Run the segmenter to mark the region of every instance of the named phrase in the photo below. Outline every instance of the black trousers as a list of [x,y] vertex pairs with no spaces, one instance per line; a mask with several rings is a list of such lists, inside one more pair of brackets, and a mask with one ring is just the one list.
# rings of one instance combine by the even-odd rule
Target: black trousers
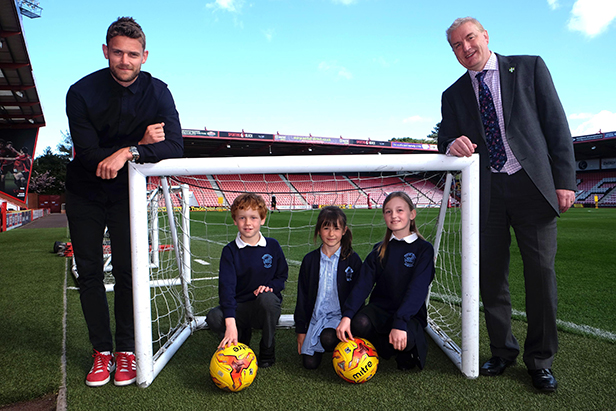
[[108,228],[111,242],[113,275],[115,279],[114,296],[114,311],[116,326],[115,335],[116,351],[135,351],[131,260],[130,248],[129,205],[128,199],[114,202],[108,201],[92,201],[67,191],[66,210],[73,249],[79,277],[80,299],[92,346],[96,351],[113,351],[113,344],[108,303],[104,284],[103,261],[103,239],[105,227]]
[[402,352],[395,350],[392,344],[389,343],[389,335],[392,329],[393,315],[378,307],[374,304],[369,304],[359,310],[352,320],[351,325],[352,332],[354,336],[366,338],[375,346],[380,357],[388,359],[395,355],[397,360],[410,361],[409,355],[412,355],[413,361],[420,369],[424,368],[427,356],[428,347],[424,332],[424,328],[417,318],[411,317],[407,322],[407,344],[405,348]]
[[[262,338],[260,344],[260,354],[262,355],[266,352],[272,352],[275,345],[275,333],[277,324],[281,314],[281,301],[272,291],[259,294],[254,300],[237,304],[235,319],[238,332],[238,341],[250,346],[251,329],[262,329]],[[219,305],[208,312],[207,317],[207,322],[211,330],[215,332],[222,340],[226,329],[224,315]]]
[[558,339],[556,323],[557,289],[554,265],[557,248],[557,231],[556,214],[523,169],[513,175],[492,174],[490,204],[487,222],[481,227],[480,240],[480,287],[492,355],[514,361],[520,349],[511,327],[512,308],[508,283],[512,227],[515,234],[522,258],[526,297],[526,310],[528,327],[523,358],[528,369],[550,368],[558,346]]

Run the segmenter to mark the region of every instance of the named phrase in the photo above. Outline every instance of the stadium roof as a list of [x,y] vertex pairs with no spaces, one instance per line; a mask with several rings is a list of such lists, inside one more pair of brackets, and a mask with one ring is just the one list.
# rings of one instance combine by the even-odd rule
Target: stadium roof
[[37,128],[45,125],[45,121],[33,74],[23,30],[20,12],[28,12],[28,10],[18,9],[15,0],[0,0],[0,129],[13,128]]
[[271,134],[242,132],[233,132],[202,130],[184,130],[182,132],[184,138],[185,156],[190,158],[207,157],[266,156],[311,155],[372,154],[429,153],[438,152],[435,144],[408,143],[404,142],[349,139],[324,137]]
[[575,156],[576,160],[587,160],[601,158],[616,158],[616,131],[602,133],[601,132],[590,135],[577,136],[573,137]]
[[[322,137],[255,133],[183,129],[182,133],[184,138],[185,156],[190,158],[209,157],[254,156],[322,155],[341,154],[367,154],[434,153],[438,151],[435,144],[408,143],[393,141],[364,140]],[[616,132],[607,132],[573,137],[576,160],[585,160],[603,158],[616,158]]]

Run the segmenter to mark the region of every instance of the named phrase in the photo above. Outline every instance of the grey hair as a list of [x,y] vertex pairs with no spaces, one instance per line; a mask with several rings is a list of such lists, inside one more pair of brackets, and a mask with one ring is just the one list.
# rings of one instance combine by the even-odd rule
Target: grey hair
[[478,28],[480,32],[484,32],[485,30],[484,28],[478,20],[472,17],[465,17],[461,18],[457,18],[452,24],[446,31],[447,40],[450,45],[451,45],[451,33],[462,25],[468,22],[472,22]]

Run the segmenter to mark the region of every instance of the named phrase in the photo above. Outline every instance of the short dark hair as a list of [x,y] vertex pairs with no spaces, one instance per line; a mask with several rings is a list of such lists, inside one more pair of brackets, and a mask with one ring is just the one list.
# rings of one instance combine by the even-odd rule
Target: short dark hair
[[139,40],[145,51],[146,45],[146,38],[144,33],[140,25],[131,17],[120,17],[109,26],[106,37],[106,44],[108,45],[110,41],[113,37],[119,36],[123,36]]

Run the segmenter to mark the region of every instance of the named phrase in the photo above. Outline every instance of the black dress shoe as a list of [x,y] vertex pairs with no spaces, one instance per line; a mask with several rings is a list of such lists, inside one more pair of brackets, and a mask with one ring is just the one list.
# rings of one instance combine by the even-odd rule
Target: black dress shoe
[[262,359],[260,358],[257,363],[259,368],[268,368],[274,365],[275,361],[275,359],[274,358]]
[[506,368],[514,364],[515,360],[511,361],[497,356],[494,356],[487,361],[480,369],[480,374],[484,376],[496,376],[500,375],[504,372]]
[[535,370],[528,370],[528,373],[531,375],[532,379],[533,386],[537,389],[543,392],[555,392],[557,387],[557,382],[553,374],[551,369],[537,369]]
[[274,365],[275,361],[275,343],[270,347],[267,348],[260,344],[260,350],[258,360],[258,368],[268,368]]
[[416,366],[417,362],[415,355],[410,351],[405,352],[401,352],[397,354],[396,358],[397,368],[402,371],[407,371],[412,369]]

